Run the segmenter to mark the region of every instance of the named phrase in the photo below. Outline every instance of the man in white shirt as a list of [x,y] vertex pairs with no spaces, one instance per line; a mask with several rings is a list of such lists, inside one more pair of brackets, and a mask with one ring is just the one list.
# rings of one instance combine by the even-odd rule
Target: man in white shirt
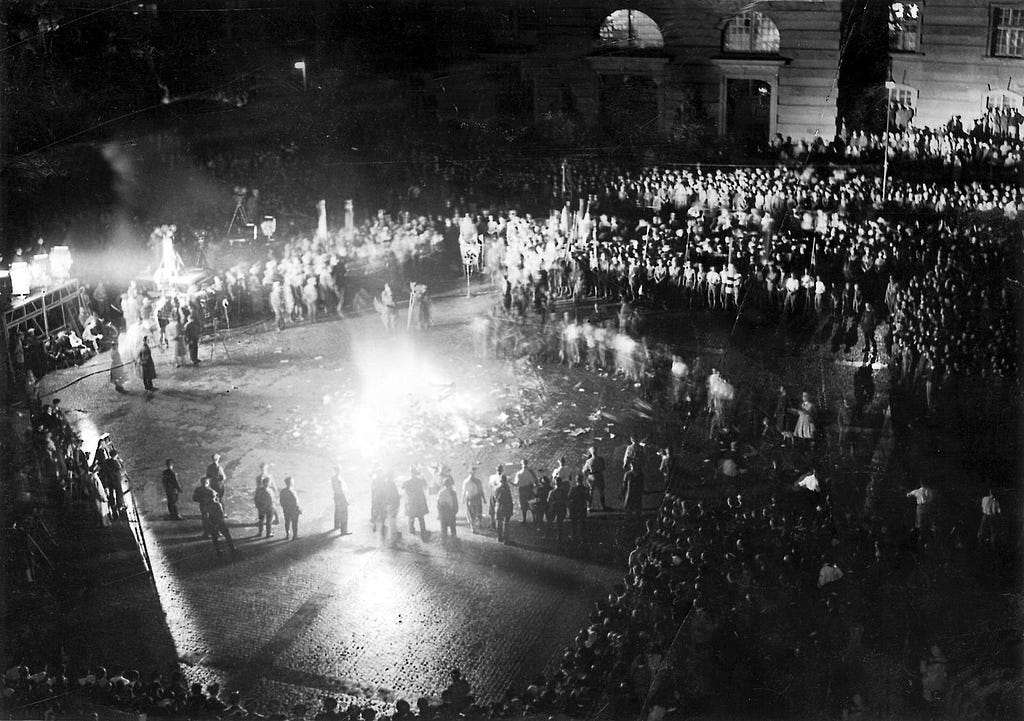
[[923,482],[920,487],[909,492],[906,497],[914,497],[916,500],[916,512],[915,527],[922,531],[926,526],[934,533],[935,527],[933,510],[934,494],[930,486]]
[[826,284],[821,280],[820,276],[817,276],[815,281],[814,294],[814,305],[815,311],[818,315],[822,314],[824,297],[827,289]]
[[1001,508],[993,490],[990,489],[987,495],[982,498],[981,503],[982,516],[980,525],[977,536],[979,543],[985,540],[994,544],[996,539],[997,525],[998,518],[1001,513]]
[[513,484],[518,490],[518,494],[522,519],[522,524],[526,525],[527,519],[526,515],[529,510],[529,502],[534,496],[535,488],[538,480],[536,474],[532,469],[528,467],[526,458],[521,460],[521,468],[516,474],[514,478]]
[[791,272],[785,281],[784,285],[786,293],[784,304],[784,312],[795,312],[795,304],[800,288],[800,281],[796,278],[795,274]]

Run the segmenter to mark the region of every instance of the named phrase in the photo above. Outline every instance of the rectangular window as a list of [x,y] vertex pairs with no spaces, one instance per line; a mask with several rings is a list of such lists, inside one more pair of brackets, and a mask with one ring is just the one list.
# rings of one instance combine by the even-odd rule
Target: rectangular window
[[991,10],[991,55],[998,57],[1005,57],[1024,58],[1024,7],[1016,7],[994,6]]
[[899,52],[918,52],[920,48],[920,25],[921,19],[920,6],[915,3],[894,2],[890,6],[889,31],[889,50]]

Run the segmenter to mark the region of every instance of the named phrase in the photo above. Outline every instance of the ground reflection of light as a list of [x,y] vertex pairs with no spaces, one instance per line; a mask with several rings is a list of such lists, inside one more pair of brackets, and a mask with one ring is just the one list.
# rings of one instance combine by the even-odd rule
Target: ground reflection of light
[[144,514],[141,518],[141,529],[147,541],[147,549],[158,598],[165,615],[167,626],[174,644],[177,658],[181,658],[184,652],[190,650],[183,645],[205,637],[203,631],[195,622],[199,615],[191,603],[189,594],[183,593],[175,572],[156,539],[156,535]]

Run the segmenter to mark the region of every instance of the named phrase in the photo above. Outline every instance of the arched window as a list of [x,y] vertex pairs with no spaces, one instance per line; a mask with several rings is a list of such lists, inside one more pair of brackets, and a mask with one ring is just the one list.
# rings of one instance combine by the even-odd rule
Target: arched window
[[640,11],[625,9],[620,9],[610,14],[601,24],[598,35],[598,46],[603,49],[614,49],[633,50],[656,49],[664,47],[664,40],[658,25],[648,16]]
[[722,50],[727,53],[756,54],[774,54],[780,51],[780,36],[777,26],[769,17],[759,12],[752,11],[743,13],[732,18],[727,22],[723,31]]
[[986,93],[984,99],[984,106],[983,110],[987,111],[992,109],[1003,108],[1011,108],[1021,110],[1024,106],[1024,97],[1019,93],[1007,90],[994,90]]
[[889,50],[899,52],[918,52],[920,47],[921,7],[918,3],[894,2],[890,4],[889,23]]

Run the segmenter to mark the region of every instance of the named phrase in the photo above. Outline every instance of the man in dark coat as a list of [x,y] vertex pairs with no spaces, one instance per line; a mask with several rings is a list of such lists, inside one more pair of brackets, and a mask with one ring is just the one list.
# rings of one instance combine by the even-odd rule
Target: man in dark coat
[[330,478],[333,498],[334,500],[334,530],[338,530],[341,535],[350,535],[348,528],[349,503],[348,501],[344,482],[342,478],[340,466],[334,465],[335,474]]
[[426,536],[425,517],[429,509],[426,496],[426,482],[419,474],[415,467],[410,467],[410,477],[403,484],[403,490],[405,494],[405,509],[408,519],[410,535],[415,533],[415,520],[419,521],[421,535]]
[[196,365],[201,362],[198,355],[198,350],[199,342],[202,332],[202,327],[199,321],[195,318],[195,314],[190,313],[184,326],[183,330],[188,348],[191,362]]
[[162,473],[162,482],[166,493],[168,513],[171,519],[176,520],[182,520],[177,507],[177,502],[182,490],[181,486],[173,469],[173,463],[172,459],[166,459],[166,467]]
[[644,484],[642,473],[637,462],[631,461],[623,477],[622,497],[627,517],[632,516],[639,516],[642,511]]
[[227,543],[232,554],[236,554],[236,549],[233,543],[225,518],[223,506],[215,496],[209,506],[209,516],[210,534],[218,556],[221,552],[219,545],[219,536],[223,535]]
[[211,532],[210,511],[212,505],[217,499],[216,494],[210,487],[208,478],[203,477],[198,485],[193,492],[192,496],[192,500],[198,504],[202,522],[203,538],[210,537]]
[[298,538],[297,526],[298,518],[302,511],[299,505],[297,497],[293,488],[293,479],[289,476],[284,479],[285,488],[280,492],[279,499],[285,521],[286,539],[288,539],[290,531],[293,538]]
[[442,536],[442,543],[447,542],[450,533],[452,540],[457,542],[456,521],[459,508],[458,497],[454,490],[454,480],[449,476],[443,479],[443,488],[438,495],[437,506]]
[[584,542],[585,528],[585,522],[588,512],[589,500],[589,491],[584,482],[584,475],[577,476],[575,485],[568,492],[568,510],[571,526],[571,538],[573,542],[580,543]]
[[557,541],[561,543],[563,535],[562,531],[563,527],[563,522],[566,516],[568,500],[568,481],[563,477],[559,477],[554,487],[548,494],[548,506],[546,536],[550,536],[550,530],[553,522],[556,527]]
[[878,323],[877,316],[872,303],[865,304],[865,309],[861,319],[861,328],[864,339],[863,352],[863,359],[866,361],[873,361],[877,356],[877,350],[876,331]]
[[124,485],[124,471],[117,453],[116,449],[110,449],[99,465],[99,474],[108,495],[108,500],[111,510],[111,516],[115,519],[122,518],[125,509],[123,483]]
[[499,542],[511,544],[509,523],[513,512],[513,499],[507,476],[502,474],[498,485],[493,494],[495,509],[495,519]]
[[145,389],[151,392],[157,390],[153,385],[153,381],[156,377],[155,365],[148,342],[148,337],[143,337],[143,342],[137,358],[137,367],[138,373],[142,380]]

